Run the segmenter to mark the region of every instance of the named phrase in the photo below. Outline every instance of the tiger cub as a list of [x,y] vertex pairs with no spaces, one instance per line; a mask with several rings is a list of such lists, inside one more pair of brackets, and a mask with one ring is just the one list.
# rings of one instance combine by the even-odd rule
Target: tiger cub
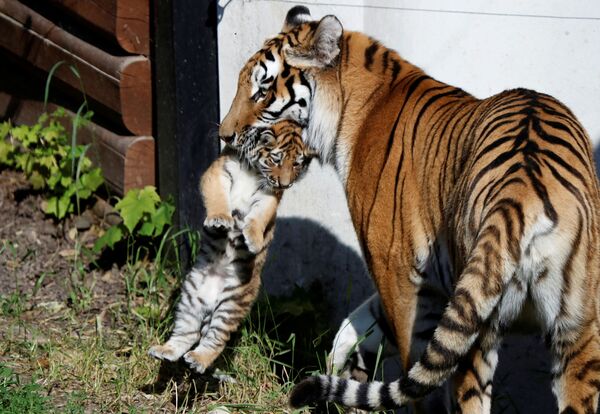
[[[258,137],[239,144],[239,152],[227,147],[218,159],[213,162],[201,179],[200,188],[207,214],[202,233],[200,254],[195,265],[185,278],[181,290],[181,297],[176,309],[174,330],[169,340],[163,345],[150,347],[149,354],[155,358],[175,361],[183,355],[184,359],[196,372],[203,373],[221,353],[231,335],[248,313],[259,292],[260,276],[266,257],[266,249],[273,236],[276,211],[284,189],[288,188],[304,174],[314,154],[303,145],[301,126],[291,121],[282,121],[265,130],[257,131]],[[197,342],[196,348],[189,350]]]

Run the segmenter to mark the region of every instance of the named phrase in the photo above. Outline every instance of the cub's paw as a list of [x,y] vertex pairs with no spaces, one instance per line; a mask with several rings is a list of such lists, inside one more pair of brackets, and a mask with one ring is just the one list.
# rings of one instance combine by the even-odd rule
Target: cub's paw
[[216,215],[212,215],[207,217],[204,222],[204,227],[219,230],[232,230],[235,224],[233,217],[231,215],[223,214],[218,214]]
[[262,250],[264,246],[264,237],[262,233],[255,228],[257,227],[250,225],[246,225],[243,229],[243,235],[247,246],[249,251],[254,254],[258,254]]
[[176,350],[172,347],[168,345],[155,345],[150,348],[148,352],[149,355],[155,358],[162,360],[174,361],[178,359],[182,355],[177,355]]
[[208,364],[202,353],[194,351],[188,351],[183,357],[185,361],[189,364],[192,369],[201,374],[205,372],[208,367]]

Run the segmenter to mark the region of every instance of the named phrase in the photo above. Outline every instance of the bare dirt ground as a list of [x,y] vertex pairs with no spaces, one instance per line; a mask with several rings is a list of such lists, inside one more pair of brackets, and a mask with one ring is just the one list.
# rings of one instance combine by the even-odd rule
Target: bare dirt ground
[[34,293],[35,303],[64,302],[70,302],[69,292],[79,284],[94,285],[91,311],[103,307],[109,302],[115,302],[115,296],[122,295],[124,288],[123,279],[114,277],[115,270],[89,269],[87,280],[74,280],[75,266],[89,266],[90,260],[79,247],[91,248],[98,235],[99,220],[92,212],[86,211],[76,220],[68,219],[63,223],[57,223],[51,218],[46,217],[41,209],[43,198],[33,190],[23,175],[12,171],[0,171],[0,238],[2,253],[0,257],[0,294],[20,293],[23,297]]

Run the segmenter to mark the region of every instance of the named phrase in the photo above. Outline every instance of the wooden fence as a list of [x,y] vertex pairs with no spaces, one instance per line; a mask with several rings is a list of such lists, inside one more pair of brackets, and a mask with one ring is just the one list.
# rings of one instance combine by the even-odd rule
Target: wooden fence
[[153,119],[152,76],[150,56],[150,0],[56,0],[36,1],[0,0],[0,118],[9,118],[15,123],[32,123],[44,109],[43,103],[46,79],[57,62],[63,62],[54,72],[49,93],[49,111],[58,104],[75,113],[85,97],[94,113],[93,122],[77,135],[80,142],[92,144],[91,157],[103,167],[106,180],[112,188],[121,194],[131,188],[155,183],[155,144],[153,136]]

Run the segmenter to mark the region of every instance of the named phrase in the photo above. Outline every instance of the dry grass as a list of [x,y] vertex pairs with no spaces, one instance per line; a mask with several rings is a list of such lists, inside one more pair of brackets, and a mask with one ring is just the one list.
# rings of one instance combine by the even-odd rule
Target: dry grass
[[[161,363],[147,356],[148,346],[161,342],[169,331],[170,296],[177,280],[156,266],[135,265],[121,272],[127,286],[125,296],[116,296],[113,302],[104,300],[102,310],[87,311],[65,303],[36,303],[35,297],[8,295],[0,296],[0,368],[4,368],[4,377],[12,375],[19,378],[19,383],[4,384],[10,395],[18,395],[16,391],[27,389],[27,393],[18,396],[33,402],[40,400],[44,409],[31,408],[31,412],[80,413],[116,412],[123,413],[179,413],[236,412],[287,413],[286,396],[298,372],[278,360],[281,355],[293,353],[293,342],[280,342],[263,329],[267,325],[256,320],[264,317],[256,314],[243,325],[237,337],[216,364],[218,369],[215,376],[200,376],[190,372],[184,364]],[[11,401],[2,403],[10,408]]]

